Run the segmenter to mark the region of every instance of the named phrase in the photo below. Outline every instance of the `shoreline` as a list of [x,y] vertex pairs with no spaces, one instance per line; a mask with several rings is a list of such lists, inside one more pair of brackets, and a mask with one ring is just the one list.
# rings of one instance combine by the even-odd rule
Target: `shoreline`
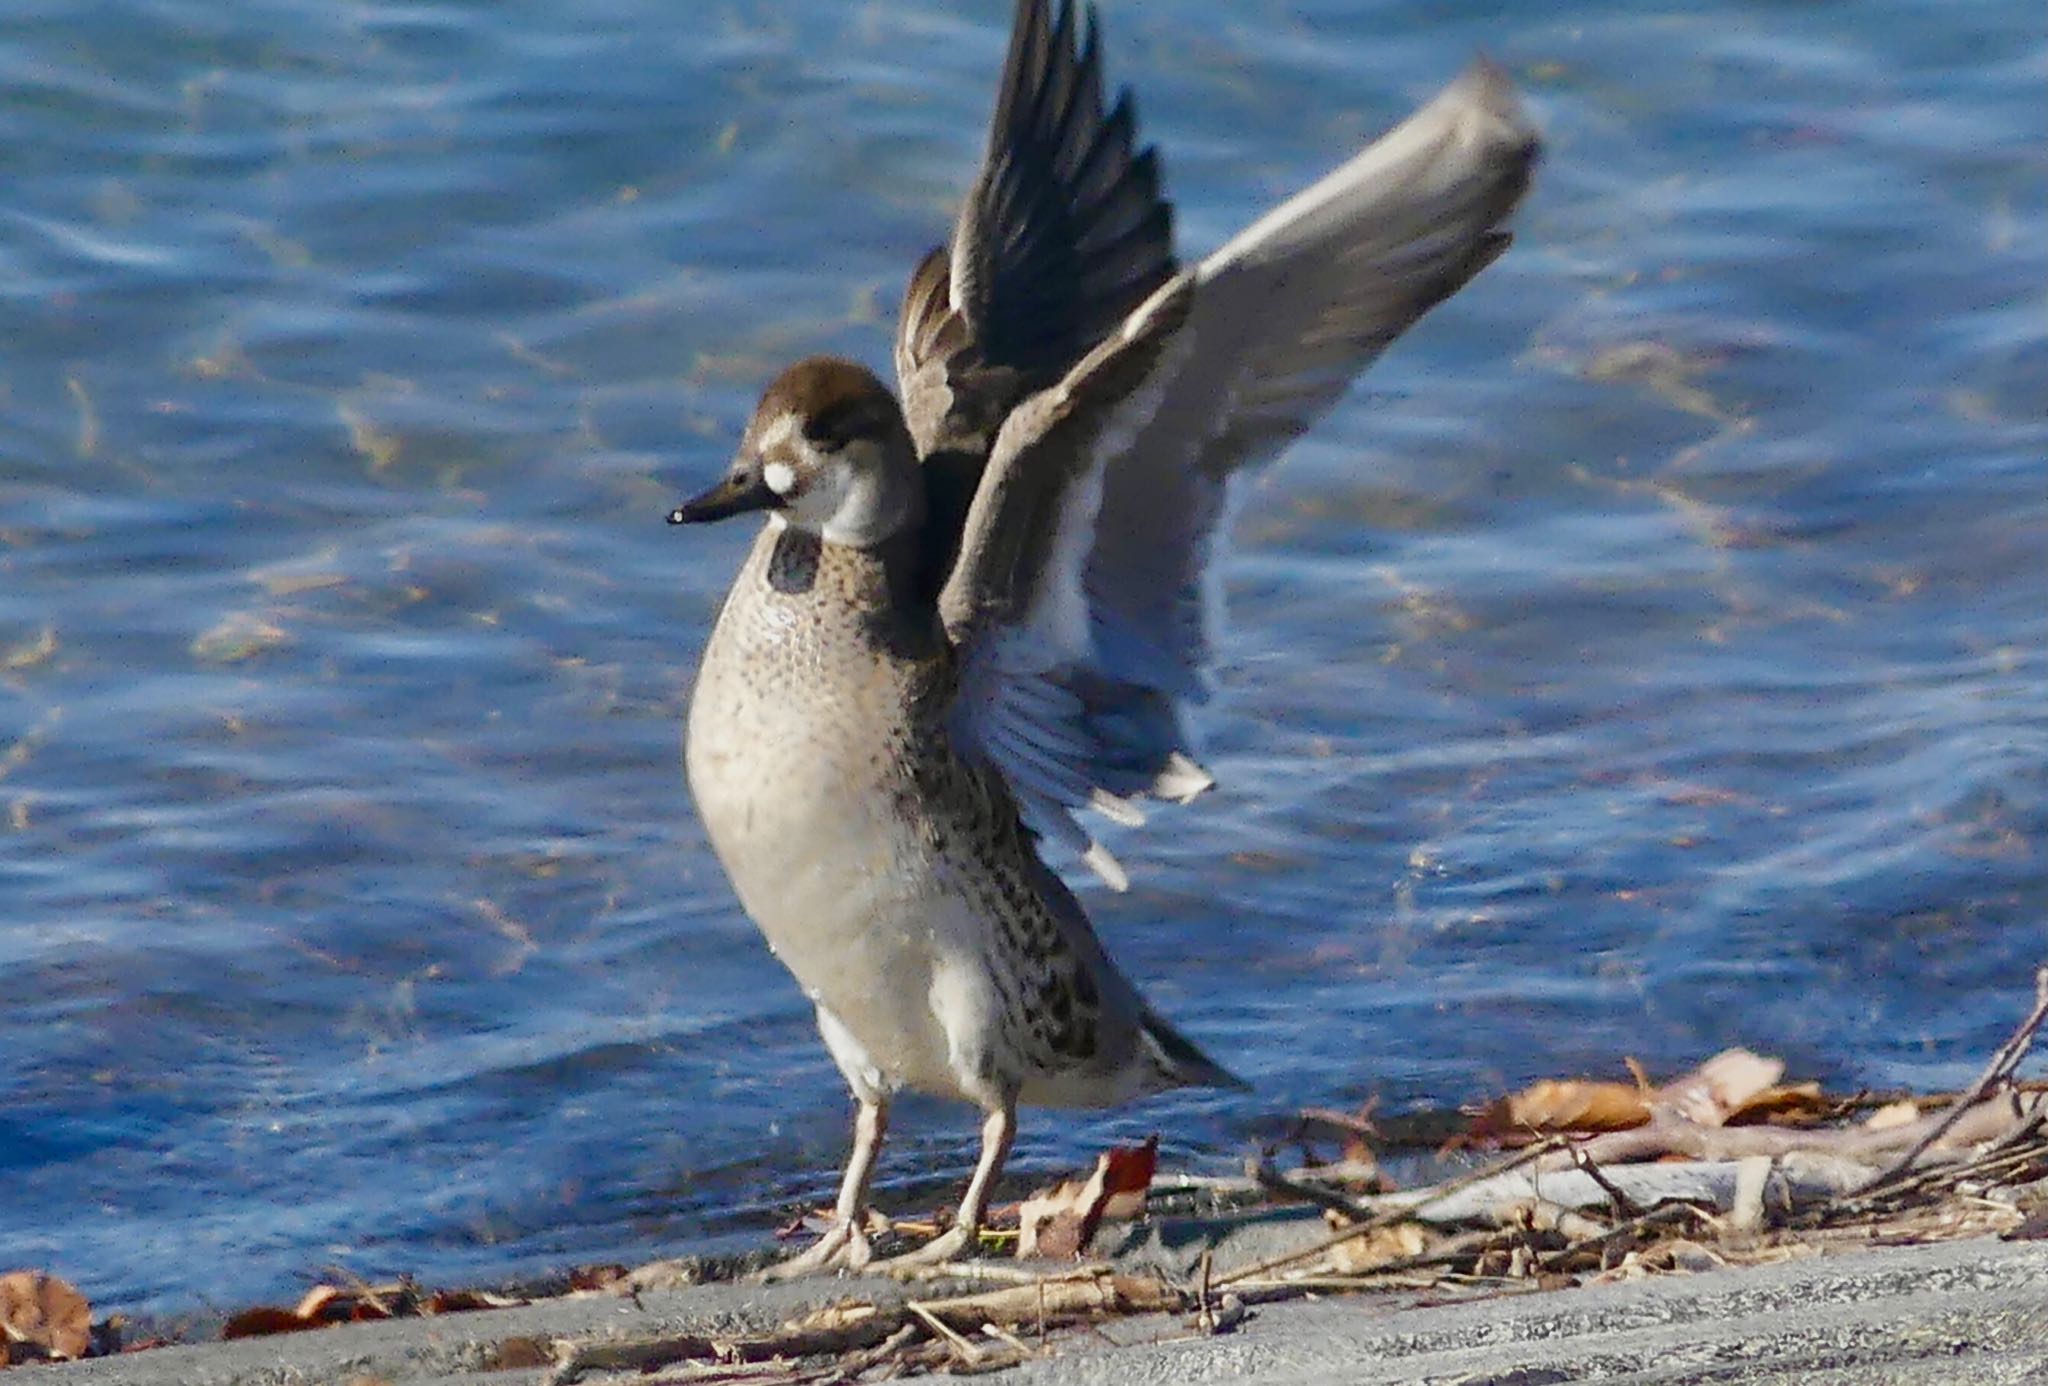
[[[1503,1386],[1613,1375],[1665,1383],[1724,1381],[1965,1383],[2037,1380],[2048,1374],[2048,1243],[1978,1238],[1819,1253],[1767,1264],[1672,1272],[1604,1283],[1458,1296],[1403,1290],[1300,1297],[1251,1307],[1229,1332],[1203,1333],[1179,1313],[1138,1313],[1026,1343],[1032,1355],[1003,1373],[1005,1380],[1042,1386],[1138,1386],[1142,1383],[1249,1381],[1285,1386],[1448,1381]],[[562,1373],[556,1365],[558,1343],[745,1336],[854,1300],[886,1308],[978,1287],[961,1280],[908,1286],[878,1278],[850,1278],[758,1287],[727,1282],[578,1295],[493,1310],[340,1325],[282,1336],[172,1346],[62,1364],[14,1367],[20,1381],[112,1386],[540,1386],[547,1382],[650,1380],[638,1371]],[[1299,1210],[1223,1225],[1208,1219],[1158,1220],[1121,1229],[1112,1264],[1133,1270],[1184,1269],[1211,1248],[1219,1272],[1308,1246],[1324,1235],[1321,1220]],[[781,1373],[686,1366],[657,1378],[793,1383],[828,1379],[816,1367]]]
[[[317,1286],[293,1309],[265,1305],[230,1316],[213,1343],[118,1345],[118,1324],[91,1325],[89,1305],[61,1281],[0,1275],[0,1328],[24,1380],[236,1386],[386,1386],[487,1381],[505,1386],[645,1378],[793,1386],[997,1370],[1047,1384],[1254,1380],[1317,1386],[1355,1380],[1533,1383],[1622,1374],[1644,1381],[1768,1380],[1781,1363],[1789,1379],[1944,1381],[2048,1380],[2048,1091],[2014,1079],[2048,1012],[2048,969],[2041,970],[2032,1008],[1966,1091],[1876,1108],[1781,1082],[1783,1063],[1730,1049],[1661,1086],[1541,1082],[1478,1113],[1471,1136],[1522,1131],[1529,1144],[1425,1187],[1389,1191],[1362,1137],[1366,1116],[1316,1115],[1347,1133],[1345,1157],[1281,1174],[1264,1154],[1237,1180],[1154,1175],[1156,1143],[1100,1154],[1094,1176],[1068,1181],[1020,1204],[1012,1244],[1067,1252],[1059,1260],[987,1257],[916,1271],[908,1283],[871,1275],[760,1286],[737,1278],[775,1258],[772,1251],[570,1271],[531,1282],[523,1295],[392,1285]],[[1574,1138],[1542,1127],[1584,1125],[1598,1109],[1615,1129]],[[895,1232],[937,1236],[938,1226],[900,1222]],[[69,1361],[24,1361],[44,1349]]]

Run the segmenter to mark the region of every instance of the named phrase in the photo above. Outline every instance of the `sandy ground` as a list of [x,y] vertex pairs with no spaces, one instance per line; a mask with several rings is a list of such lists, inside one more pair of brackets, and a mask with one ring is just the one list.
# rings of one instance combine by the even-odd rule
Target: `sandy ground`
[[[1914,1383],[2048,1382],[2048,1243],[1984,1240],[1887,1248],[1761,1266],[1431,1305],[1385,1296],[1346,1296],[1262,1306],[1229,1335],[1197,1338],[1180,1320],[1138,1317],[1054,1340],[1050,1355],[1000,1374],[1018,1386],[1142,1386],[1232,1381],[1279,1386],[1333,1386],[1337,1383],[1459,1383],[1463,1386],[1521,1386],[1589,1380],[1645,1382]],[[715,1285],[643,1294],[640,1302],[596,1296],[487,1312],[356,1325],[282,1337],[164,1349],[59,1366],[14,1369],[8,1386],[177,1383],[181,1386],[536,1386],[544,1369],[500,1364],[555,1336],[765,1329],[795,1312],[845,1298],[901,1299],[905,1291],[889,1281],[839,1281],[761,1288]],[[1315,1223],[1290,1218],[1230,1231],[1218,1256],[1218,1269],[1312,1239]],[[1196,1224],[1164,1224],[1130,1236],[1120,1259],[1184,1269],[1203,1238]],[[591,1376],[585,1381],[639,1381],[637,1376]],[[932,1298],[945,1287],[921,1286],[920,1297]]]

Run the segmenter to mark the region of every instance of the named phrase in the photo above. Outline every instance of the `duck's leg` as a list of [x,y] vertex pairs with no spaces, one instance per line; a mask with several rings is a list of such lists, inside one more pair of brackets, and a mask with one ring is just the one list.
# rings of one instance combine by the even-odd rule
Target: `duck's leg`
[[790,1279],[825,1270],[859,1271],[868,1265],[872,1253],[864,1229],[870,1180],[887,1127],[888,1105],[886,1098],[868,1095],[860,1097],[854,1128],[854,1141],[835,1205],[831,1227],[817,1243],[795,1257],[761,1271],[760,1280],[772,1282]]
[[953,1225],[935,1239],[914,1251],[873,1264],[871,1269],[885,1273],[901,1269],[913,1269],[953,1260],[977,1247],[981,1227],[986,1218],[995,1183],[1000,1176],[1015,1136],[1015,1097],[1005,1096],[1000,1105],[986,1112],[982,1130],[982,1147],[977,1166],[965,1193]]

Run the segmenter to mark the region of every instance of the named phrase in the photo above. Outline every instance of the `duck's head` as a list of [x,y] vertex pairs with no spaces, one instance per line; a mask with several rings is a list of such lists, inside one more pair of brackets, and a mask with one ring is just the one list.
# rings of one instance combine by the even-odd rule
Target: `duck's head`
[[676,524],[713,521],[750,511],[766,511],[831,543],[871,548],[917,522],[921,514],[922,488],[915,452],[898,403],[885,385],[868,370],[850,360],[810,358],[784,371],[765,391],[746,429],[726,478],[670,512],[669,521]]

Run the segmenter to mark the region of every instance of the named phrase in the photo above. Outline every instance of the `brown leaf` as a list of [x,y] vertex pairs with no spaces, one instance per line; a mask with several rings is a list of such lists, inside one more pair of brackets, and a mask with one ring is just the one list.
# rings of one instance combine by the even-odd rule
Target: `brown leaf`
[[1918,1119],[1920,1115],[1918,1104],[1911,1100],[1900,1100],[1885,1104],[1870,1113],[1862,1124],[1865,1129],[1872,1131],[1890,1129],[1908,1124]]
[[1158,1138],[1155,1134],[1142,1146],[1113,1148],[1098,1156],[1095,1168],[1086,1179],[1068,1179],[1025,1200],[1019,1210],[1020,1230],[1017,1257],[1075,1257],[1085,1251],[1103,1220],[1128,1220],[1143,1213],[1146,1192],[1156,1170]]
[[1098,1158],[1098,1169],[1103,1173],[1106,1196],[1096,1220],[1129,1221],[1142,1215],[1149,1186],[1156,1172],[1159,1137],[1155,1134],[1142,1145],[1134,1147],[1114,1147]]
[[1067,1179],[1024,1200],[1019,1210],[1020,1232],[1016,1255],[1020,1259],[1039,1257],[1076,1257],[1081,1251],[1080,1231],[1086,1208],[1095,1196],[1094,1178],[1086,1179]]
[[12,1345],[22,1345],[36,1353],[63,1360],[84,1357],[91,1343],[91,1313],[89,1304],[75,1288],[63,1280],[39,1271],[17,1270],[0,1275],[0,1340],[10,1347],[6,1360],[13,1360]]
[[1391,1263],[1404,1261],[1423,1254],[1435,1238],[1420,1223],[1404,1222],[1374,1230],[1336,1244],[1328,1254],[1326,1269],[1334,1274],[1355,1274],[1373,1271]]
[[230,1340],[303,1331],[326,1326],[318,1321],[302,1318],[291,1310],[275,1306],[259,1306],[239,1312],[228,1319],[221,1329],[221,1339]]
[[609,1263],[576,1268],[569,1273],[569,1288],[573,1291],[589,1292],[609,1289],[629,1277],[629,1269],[621,1264]]
[[1798,1124],[1820,1117],[1831,1108],[1818,1083],[1809,1081],[1801,1084],[1771,1086],[1751,1096],[1728,1114],[1727,1125],[1767,1124],[1783,1120]]
[[323,1283],[308,1290],[294,1307],[258,1306],[239,1312],[228,1319],[220,1331],[223,1340],[305,1331],[344,1322],[387,1319],[392,1316],[388,1308],[373,1301],[369,1295],[346,1293],[335,1286]]
[[1605,1132],[1627,1129],[1644,1124],[1649,1118],[1649,1106],[1642,1091],[1630,1084],[1584,1080],[1544,1080],[1488,1105],[1475,1116],[1468,1138],[1476,1142],[1517,1140],[1533,1134]]

